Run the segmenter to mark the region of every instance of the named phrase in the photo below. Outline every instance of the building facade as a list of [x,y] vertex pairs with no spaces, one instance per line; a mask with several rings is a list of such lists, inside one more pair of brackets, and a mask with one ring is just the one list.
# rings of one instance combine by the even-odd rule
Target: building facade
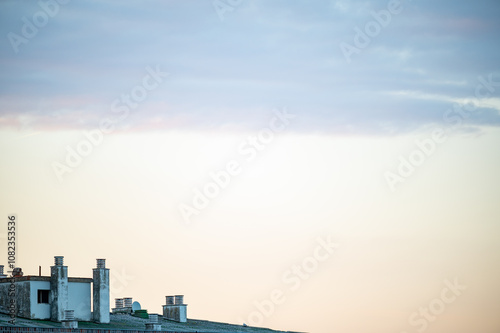
[[[74,319],[80,321],[94,321],[100,323],[109,323],[109,270],[104,267],[104,259],[98,259],[98,268],[94,269],[94,278],[68,277],[68,267],[63,265],[63,257],[57,256],[54,264],[51,268],[51,276],[20,276],[14,277],[14,288],[12,287],[12,278],[0,277],[0,312],[9,313],[9,307],[12,297],[12,290],[14,289],[17,309],[17,316],[30,319],[50,320],[60,322],[65,319],[65,310],[74,310]],[[93,309],[92,313],[91,291],[92,289],[94,296]],[[95,269],[99,274],[97,284],[95,278]]]

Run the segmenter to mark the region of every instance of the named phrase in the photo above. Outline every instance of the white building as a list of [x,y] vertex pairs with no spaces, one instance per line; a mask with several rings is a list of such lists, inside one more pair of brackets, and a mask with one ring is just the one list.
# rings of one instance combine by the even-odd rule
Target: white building
[[[68,267],[63,265],[63,257],[55,256],[55,265],[51,267],[51,276],[15,276],[15,296],[17,308],[17,316],[32,319],[48,319],[59,322],[65,319],[65,310],[73,310],[75,319],[79,321],[94,321],[100,323],[109,323],[109,269],[105,269],[105,259],[97,259],[97,268],[93,269],[93,278],[68,277]],[[11,278],[7,278],[0,271],[0,311],[8,314],[12,295]],[[91,305],[91,283],[93,287],[93,313]]]

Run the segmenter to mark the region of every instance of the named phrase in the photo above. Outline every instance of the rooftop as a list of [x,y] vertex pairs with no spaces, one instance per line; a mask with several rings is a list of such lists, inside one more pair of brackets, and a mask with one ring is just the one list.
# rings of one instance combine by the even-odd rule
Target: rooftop
[[[46,276],[26,275],[28,276],[16,277],[15,280],[16,282],[29,281],[45,281],[50,282],[50,276]],[[78,282],[89,283],[93,282],[93,278],[72,277],[68,277],[68,282]],[[2,278],[4,279],[0,279],[0,283],[11,283],[11,278]]]
[[[284,333],[284,331],[278,331],[265,328],[249,327],[238,325],[214,322],[204,320],[188,319],[186,323],[178,323],[164,319],[160,314],[158,317],[158,323],[162,325],[162,331],[188,332],[211,333]],[[79,328],[83,329],[87,328],[92,329],[100,328],[105,329],[136,329],[145,330],[145,325],[149,320],[136,317],[130,315],[118,314],[110,314],[111,322],[108,324],[99,324],[88,322],[79,322]],[[31,327],[61,327],[60,323],[43,320],[33,320],[21,318],[16,318],[16,326]],[[0,314],[0,326],[12,326],[7,323],[10,319],[9,315]]]

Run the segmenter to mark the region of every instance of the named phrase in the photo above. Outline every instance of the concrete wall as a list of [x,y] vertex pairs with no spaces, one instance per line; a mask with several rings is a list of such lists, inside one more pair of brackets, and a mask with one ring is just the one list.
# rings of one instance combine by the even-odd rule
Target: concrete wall
[[[16,292],[16,298],[17,316],[26,318],[30,318],[30,285],[27,281],[15,282]],[[0,308],[1,312],[5,313],[9,313],[10,309],[9,308],[10,302],[9,289],[11,285],[10,279],[1,279],[4,280],[0,284]]]
[[38,289],[46,290],[50,290],[50,281],[26,281],[31,283],[30,291],[31,305],[31,319],[50,319],[50,304],[38,304]]
[[165,319],[185,323],[187,320],[187,305],[183,304],[184,305],[163,305],[163,315]]
[[[18,312],[17,316],[32,319],[41,319],[45,320],[51,318],[51,304],[38,304],[38,290],[51,290],[51,283],[49,277],[30,277],[22,277],[23,281],[16,281],[16,300]],[[68,282],[68,304],[67,309],[74,310],[75,319],[81,321],[91,321],[92,317],[91,306],[91,279],[75,278],[69,278],[71,282]],[[8,292],[11,285],[10,280],[6,281],[0,281],[0,312],[8,315],[9,311],[10,298]],[[49,293],[49,303],[52,298],[52,290]]]
[[2,279],[3,280],[0,284],[0,312],[4,313],[8,313],[9,311],[9,301],[8,290],[10,286],[10,282]]
[[91,284],[86,282],[68,282],[68,310],[74,310],[75,319],[79,321],[91,321]]

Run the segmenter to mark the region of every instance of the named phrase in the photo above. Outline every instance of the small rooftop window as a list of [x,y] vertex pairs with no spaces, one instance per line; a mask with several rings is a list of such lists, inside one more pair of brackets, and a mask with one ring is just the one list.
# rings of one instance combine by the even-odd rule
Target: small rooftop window
[[41,304],[48,304],[49,302],[49,294],[50,290],[45,290],[39,289],[38,292],[38,303]]

